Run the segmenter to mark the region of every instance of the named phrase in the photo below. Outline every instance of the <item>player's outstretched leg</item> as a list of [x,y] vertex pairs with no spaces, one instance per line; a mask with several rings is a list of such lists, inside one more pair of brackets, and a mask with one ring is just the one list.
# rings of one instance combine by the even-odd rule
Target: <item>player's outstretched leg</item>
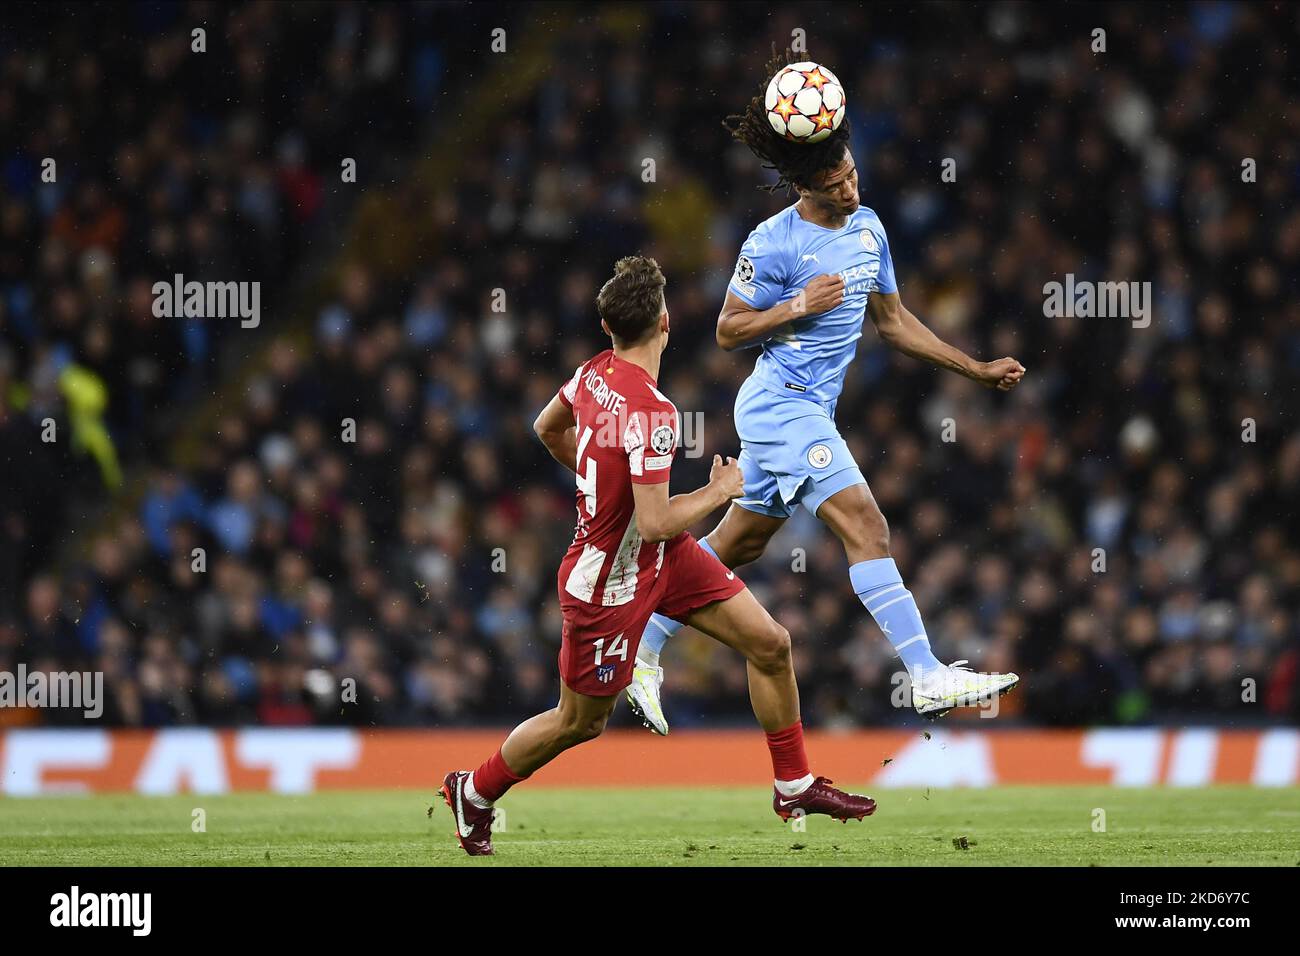
[[562,682],[558,706],[528,719],[515,728],[495,754],[473,772],[461,770],[447,773],[440,791],[445,801],[454,814],[460,846],[471,856],[492,854],[491,829],[494,803],[513,785],[523,780],[566,750],[602,734],[618,696],[596,697],[575,693]]
[[[667,641],[681,629],[683,623],[655,612],[645,627],[637,654],[632,682],[626,690],[627,699],[632,710],[653,733],[666,736],[670,728],[661,703],[661,690],[664,674],[660,661],[660,654]],[[759,514],[733,504],[715,530],[708,537],[697,540],[700,548],[717,558],[727,567],[733,569],[757,559],[762,553],[771,537],[782,525],[785,519]]]
[[821,503],[816,514],[838,535],[845,547],[853,589],[888,639],[907,670],[912,687],[912,703],[918,713],[931,719],[943,716],[956,707],[980,705],[1010,691],[1019,681],[1017,674],[981,674],[964,667],[965,660],[947,666],[934,657],[917,605],[889,554],[888,527],[865,482],[842,489]]
[[691,612],[686,619],[691,626],[741,652],[746,657],[751,701],[755,714],[766,735],[774,771],[773,809],[784,821],[795,815],[824,814],[840,820],[861,819],[875,812],[876,804],[871,797],[852,794],[836,789],[827,777],[814,777],[809,768],[799,711],[799,699],[788,632],[772,618],[747,588],[732,597]]
[[[633,712],[651,731],[659,735],[668,735],[669,726],[661,704],[661,690],[664,672],[660,662],[660,653],[669,638],[675,634],[684,625],[656,612],[651,617],[643,633],[637,653],[631,681],[626,690],[626,697]],[[706,544],[702,539],[699,543],[704,548]]]
[[[660,662],[660,653],[668,640],[682,628],[683,624],[659,613],[654,613],[644,629],[637,653],[631,682],[626,690],[627,700],[635,715],[655,734],[666,736],[670,730],[662,707],[661,694],[664,672]],[[706,538],[697,539],[698,546],[717,559],[718,554]]]

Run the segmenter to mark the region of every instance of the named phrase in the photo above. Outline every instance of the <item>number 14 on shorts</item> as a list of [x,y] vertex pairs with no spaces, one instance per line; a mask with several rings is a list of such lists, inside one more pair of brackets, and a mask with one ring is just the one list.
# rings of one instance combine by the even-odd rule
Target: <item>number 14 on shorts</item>
[[608,649],[604,649],[605,639],[603,638],[594,641],[595,650],[595,664],[601,665],[605,657],[617,657],[622,661],[626,662],[628,650],[628,643],[622,632],[611,640]]
[[605,638],[594,640],[595,654],[596,676],[601,683],[608,683],[613,679],[616,669],[613,663],[604,663],[606,658],[617,658],[621,661],[626,662],[629,645],[622,632],[610,641],[608,648],[605,648]]

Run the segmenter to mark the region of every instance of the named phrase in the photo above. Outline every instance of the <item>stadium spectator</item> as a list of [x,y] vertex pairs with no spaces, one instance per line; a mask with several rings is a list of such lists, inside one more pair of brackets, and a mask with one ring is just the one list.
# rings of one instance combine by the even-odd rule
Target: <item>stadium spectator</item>
[[[553,573],[573,529],[573,485],[530,434],[531,419],[576,365],[601,347],[593,306],[597,279],[619,255],[640,251],[664,262],[674,329],[662,380],[703,441],[677,467],[681,487],[702,484],[712,452],[735,453],[729,408],[754,356],[713,345],[713,322],[744,231],[787,202],[754,189],[768,175],[728,142],[719,120],[757,85],[770,42],[796,24],[702,3],[645,6],[549,36],[553,63],[519,100],[486,104],[489,119],[463,140],[434,125],[435,148],[455,151],[425,208],[403,210],[437,233],[437,253],[395,279],[358,260],[330,274],[336,291],[303,337],[279,335],[245,388],[204,425],[192,399],[219,384],[211,329],[151,320],[148,277],[265,261],[287,271],[300,263],[334,156],[323,144],[362,136],[362,117],[399,131],[412,104],[387,94],[431,68],[412,10],[339,8],[316,24],[330,109],[302,63],[282,64],[261,45],[298,13],[259,5],[230,14],[241,96],[284,83],[276,117],[200,94],[169,29],[158,32],[142,75],[121,72],[122,42],[87,52],[41,102],[25,102],[29,53],[7,50],[0,73],[0,140],[20,144],[7,158],[0,218],[0,440],[31,451],[31,471],[0,478],[21,500],[50,502],[76,464],[36,444],[34,409],[63,401],[39,381],[55,347],[68,348],[108,389],[111,430],[148,483],[143,501],[81,565],[55,570],[54,542],[32,544],[34,518],[0,502],[0,535],[23,558],[0,557],[0,668],[18,659],[92,666],[109,674],[110,719],[126,724],[370,722],[451,725],[504,721],[553,701],[559,620]],[[873,17],[869,10],[808,11],[811,55],[834,66],[846,86],[864,202],[883,218],[908,305],[963,350],[1022,358],[1030,373],[1007,399],[878,348],[869,327],[839,404],[839,423],[892,526],[892,551],[930,625],[937,656],[1023,674],[1025,691],[1004,701],[1006,718],[1053,725],[1157,720],[1292,721],[1300,717],[1300,436],[1289,416],[1300,385],[1300,85],[1285,56],[1286,12],[1211,3],[1194,8],[1101,11],[1113,52],[1099,60],[1078,11],[946,6],[960,49],[928,33],[919,19]],[[743,577],[793,636],[807,724],[828,727],[895,722],[892,658],[848,586],[840,550],[811,518],[799,514]],[[710,641],[677,642],[666,700],[676,726],[748,720],[743,661]],[[1153,282],[1154,320],[1045,318],[1043,284],[1066,277]],[[72,130],[103,136],[106,175],[39,192],[35,159]],[[87,89],[176,84],[172,110],[135,108],[115,130],[77,121]],[[178,397],[201,446],[194,463],[172,462],[154,444],[160,406]],[[371,39],[339,49],[334,27],[368,19]],[[940,180],[941,158],[956,158],[957,182]],[[278,116],[302,127],[268,142]],[[1257,158],[1257,182],[1241,180],[1244,156]],[[118,291],[103,301],[88,293],[93,280]],[[193,572],[192,549],[206,549],[206,572]],[[1243,703],[1245,680],[1258,684],[1258,703]]]

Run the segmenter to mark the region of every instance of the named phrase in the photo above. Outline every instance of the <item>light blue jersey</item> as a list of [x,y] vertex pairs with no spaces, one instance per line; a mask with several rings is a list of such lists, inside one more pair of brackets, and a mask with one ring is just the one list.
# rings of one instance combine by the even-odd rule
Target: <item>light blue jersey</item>
[[805,221],[793,205],[759,225],[745,242],[728,289],[760,311],[795,297],[819,274],[840,274],[846,283],[843,303],[827,312],[795,320],[760,343],[762,348],[754,369],[737,396],[734,422],[743,447],[739,461],[745,476],[745,495],[736,504],[773,517],[788,517],[800,503],[814,514],[827,497],[865,480],[834,423],[835,406],[860,337],[869,294],[897,292],[886,234],[875,212],[860,206],[840,229],[829,229]]
[[869,293],[897,292],[893,265],[884,228],[874,210],[860,206],[840,229],[827,229],[804,220],[793,205],[760,224],[745,241],[728,289],[754,308],[763,311],[796,296],[816,275],[839,274],[845,281],[844,302],[826,313],[797,319],[761,343],[762,350],[751,376],[768,389],[800,395],[833,408],[860,337]]
[[[760,311],[795,297],[819,274],[839,274],[845,281],[844,302],[828,312],[796,319],[765,339],[753,372],[737,394],[734,421],[741,444],[739,463],[745,480],[744,495],[732,503],[755,513],[785,519],[801,506],[815,516],[829,498],[865,480],[833,418],[849,363],[854,359],[870,294],[895,294],[897,288],[886,234],[875,212],[860,206],[840,229],[827,229],[805,221],[793,205],[759,225],[744,243],[729,290]],[[926,673],[949,673],[933,654],[918,610],[891,557],[881,557],[852,563],[848,572],[853,589],[897,652],[913,681],[913,701],[922,713],[940,712],[915,691]],[[662,680],[658,652],[681,624],[656,613],[645,629],[637,658],[638,672]],[[656,681],[652,690],[629,695],[640,714],[653,714],[659,733],[668,732],[658,701]],[[699,545],[712,553],[707,537]]]

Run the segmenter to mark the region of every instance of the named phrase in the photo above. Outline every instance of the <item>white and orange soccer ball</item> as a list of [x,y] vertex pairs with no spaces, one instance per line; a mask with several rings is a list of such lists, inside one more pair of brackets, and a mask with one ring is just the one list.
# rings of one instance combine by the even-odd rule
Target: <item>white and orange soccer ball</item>
[[841,83],[829,69],[816,63],[804,61],[788,65],[777,72],[768,84],[765,96],[765,105],[768,122],[776,133],[793,142],[816,143],[831,135],[842,123],[845,113],[845,94]]

